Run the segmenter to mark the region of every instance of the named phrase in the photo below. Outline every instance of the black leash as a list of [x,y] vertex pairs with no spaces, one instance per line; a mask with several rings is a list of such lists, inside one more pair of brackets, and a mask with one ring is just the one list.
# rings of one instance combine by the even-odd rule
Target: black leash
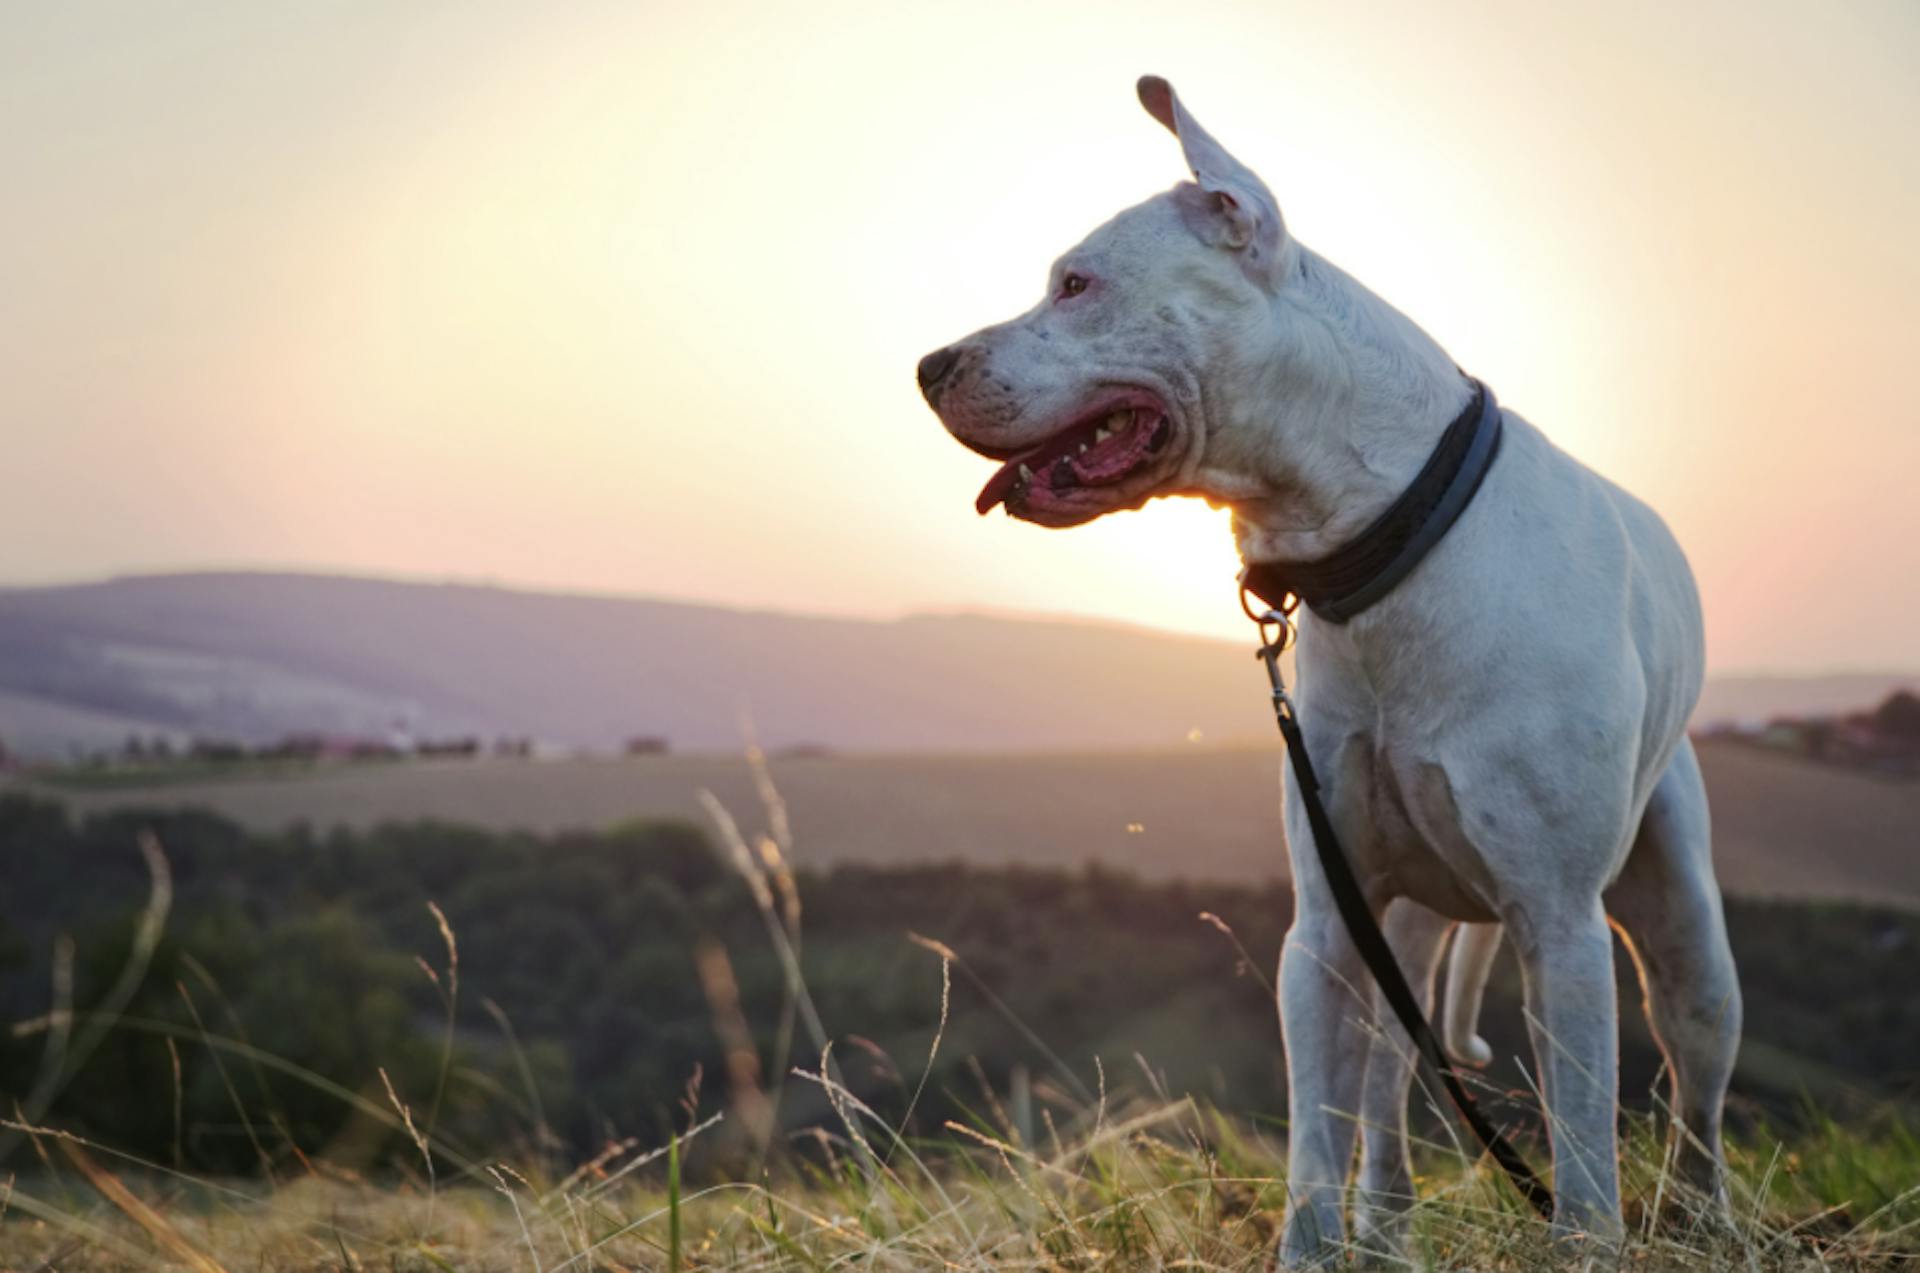
[[[1503,416],[1490,389],[1468,376],[1473,391],[1465,407],[1449,425],[1418,475],[1392,506],[1350,542],[1320,560],[1249,562],[1241,577],[1241,605],[1261,629],[1258,656],[1266,662],[1276,718],[1313,837],[1316,853],[1347,931],[1395,1015],[1471,1129],[1527,1201],[1545,1218],[1553,1215],[1553,1196],[1504,1136],[1481,1113],[1424,1016],[1355,877],[1330,820],[1279,667],[1279,657],[1294,639],[1293,615],[1303,600],[1320,619],[1342,625],[1388,594],[1419,565],[1471,502],[1500,450]],[[1249,595],[1272,607],[1261,614],[1248,605]]]
[[1317,854],[1344,925],[1392,1010],[1422,1056],[1435,1071],[1462,1117],[1518,1190],[1543,1217],[1553,1217],[1553,1195],[1504,1136],[1485,1117],[1461,1081],[1451,1061],[1424,1016],[1370,908],[1334,831],[1279,667],[1279,658],[1292,641],[1294,630],[1290,615],[1299,603],[1295,597],[1289,603],[1260,615],[1245,607],[1260,626],[1261,645],[1256,655],[1266,663],[1276,718],[1310,826]]

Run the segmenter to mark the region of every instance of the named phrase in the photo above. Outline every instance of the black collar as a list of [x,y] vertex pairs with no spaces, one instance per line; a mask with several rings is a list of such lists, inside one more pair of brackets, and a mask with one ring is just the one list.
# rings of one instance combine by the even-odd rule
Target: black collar
[[1301,562],[1275,561],[1248,563],[1241,575],[1242,588],[1274,608],[1286,610],[1294,599],[1305,602],[1319,618],[1343,624],[1381,599],[1409,574],[1450,528],[1471,501],[1499,449],[1502,435],[1501,412],[1492,392],[1475,379],[1473,396],[1461,414],[1450,424],[1420,473],[1389,509],[1357,537],[1322,559]]

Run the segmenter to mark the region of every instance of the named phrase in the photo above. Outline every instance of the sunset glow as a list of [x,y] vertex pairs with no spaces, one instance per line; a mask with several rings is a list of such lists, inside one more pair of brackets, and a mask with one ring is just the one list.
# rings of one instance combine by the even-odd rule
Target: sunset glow
[[745,606],[867,614],[968,608],[1096,614],[1156,626],[1241,635],[1225,514],[1182,501],[1057,535],[971,510],[987,466],[946,437],[914,389],[919,355],[1034,302],[1052,258],[1114,212],[1183,177],[1177,148],[1133,101],[1134,76],[1158,71],[1276,191],[1293,232],[1402,308],[1556,441],[1650,501],[1675,527],[1702,581],[1714,668],[1911,667],[1920,648],[1920,384],[1908,367],[1920,340],[1920,8],[1889,4],[1551,7],[1489,4],[1443,18],[1427,6],[1187,5],[200,5],[192,19],[147,4],[17,7],[0,16],[0,143],[10,186],[0,223],[0,411],[14,483],[0,511],[0,584],[207,566],[283,566],[684,597]]

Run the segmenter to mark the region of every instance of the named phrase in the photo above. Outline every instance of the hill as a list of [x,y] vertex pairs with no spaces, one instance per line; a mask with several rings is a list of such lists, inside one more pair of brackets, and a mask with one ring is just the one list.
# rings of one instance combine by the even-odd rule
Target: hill
[[1116,625],[961,615],[883,621],[810,617],[656,601],[298,575],[201,574],[127,578],[85,585],[0,591],[0,692],[40,708],[0,717],[0,739],[17,748],[62,750],[79,726],[104,718],[114,730],[135,722],[158,731],[263,741],[301,730],[385,735],[399,719],[417,733],[527,736],[566,745],[609,748],[636,734],[662,736],[681,748],[736,747],[744,711],[769,744],[818,742],[855,749],[1172,744],[1197,729],[1209,736],[1252,734],[1264,724],[1259,678],[1242,651],[1229,644]]
[[[892,621],[814,617],[650,600],[288,574],[207,573],[135,577],[78,585],[0,590],[0,743],[43,754],[114,744],[133,731],[263,742],[301,731],[384,736],[400,721],[416,735],[526,736],[566,746],[611,747],[634,735],[662,736],[682,750],[737,747],[743,711],[770,745],[816,742],[847,749],[982,750],[1173,745],[1196,731],[1209,740],[1264,738],[1270,727],[1259,677],[1241,645],[1108,623],[970,615],[914,616]],[[1868,705],[1901,676],[1746,677],[1710,684],[1702,718],[1721,719]]]

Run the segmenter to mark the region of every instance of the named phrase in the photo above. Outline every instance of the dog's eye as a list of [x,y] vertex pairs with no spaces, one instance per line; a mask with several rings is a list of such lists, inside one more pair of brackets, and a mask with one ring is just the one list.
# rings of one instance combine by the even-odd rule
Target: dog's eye
[[1084,292],[1088,285],[1088,280],[1083,276],[1076,274],[1070,273],[1064,276],[1061,286],[1063,296],[1071,297],[1077,296]]

